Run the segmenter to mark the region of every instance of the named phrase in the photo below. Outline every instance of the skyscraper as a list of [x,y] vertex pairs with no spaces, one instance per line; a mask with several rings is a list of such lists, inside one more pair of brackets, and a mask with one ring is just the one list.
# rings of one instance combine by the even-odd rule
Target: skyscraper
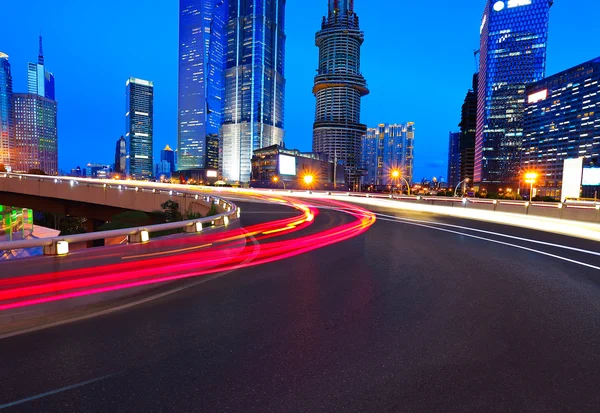
[[226,34],[225,28],[227,19],[228,7],[228,0],[180,0],[179,50],[178,149],[180,154],[179,169],[185,171],[210,169],[216,171],[218,167],[219,132],[223,119]]
[[127,174],[132,177],[139,179],[146,179],[153,176],[153,99],[154,93],[153,82],[132,77],[126,81],[126,117],[127,163]]
[[285,85],[284,72],[285,50],[285,0],[239,0],[230,2],[228,10],[225,85],[225,102],[223,124],[221,131],[222,142],[221,168],[223,177],[230,181],[249,182],[252,170],[251,161],[254,150],[282,143],[284,136],[284,91]]
[[448,165],[448,174],[447,181],[450,188],[454,188],[460,181],[460,143],[461,133],[453,132],[449,132],[449,142]]
[[118,174],[125,174],[127,166],[127,143],[125,138],[122,136],[116,141],[115,156],[114,172]]
[[13,168],[14,172],[26,173],[33,169],[41,170],[50,175],[58,175],[58,144],[57,121],[57,102],[40,95],[28,93],[26,94],[14,94],[13,98],[14,106],[16,149],[16,163]]
[[28,93],[45,97],[51,100],[55,100],[55,82],[54,75],[46,69],[44,62],[43,48],[42,41],[41,35],[39,38],[39,48],[38,63],[28,63]]
[[175,154],[173,150],[171,149],[169,145],[166,145],[166,147],[160,151],[160,160],[161,162],[165,161],[166,162],[170,165],[169,168],[169,173],[173,173],[175,170]]
[[541,79],[545,76],[549,13],[553,0],[487,0],[481,26],[480,63],[474,180],[476,185],[487,189],[513,184],[518,180],[520,159],[520,150],[523,139],[523,117],[525,105],[525,88],[527,84]]
[[368,128],[362,140],[362,166],[366,172],[364,184],[377,186],[395,184],[398,179],[391,176],[394,171],[400,172],[399,178],[404,178],[409,184],[413,180],[414,146],[415,129],[413,121],[403,124],[381,124],[376,128]]
[[366,125],[360,123],[361,97],[369,93],[366,82],[360,71],[360,48],[364,40],[364,35],[359,26],[359,17],[354,13],[354,0],[329,0],[328,16],[323,18],[321,29],[316,35],[316,44],[319,49],[319,63],[313,93],[316,97],[316,112],[313,130],[313,151],[325,153],[331,158],[340,160],[344,163],[347,183],[353,186],[360,182],[361,140],[366,131]]
[[13,166],[15,153],[14,128],[13,95],[13,85],[11,72],[11,68],[8,55],[0,52],[0,164],[7,166]]
[[472,184],[474,173],[475,143],[476,139],[477,117],[477,101],[478,79],[478,74],[473,74],[473,88],[468,91],[463,104],[461,112],[461,121],[459,125],[461,133],[460,141],[459,182],[468,179]]

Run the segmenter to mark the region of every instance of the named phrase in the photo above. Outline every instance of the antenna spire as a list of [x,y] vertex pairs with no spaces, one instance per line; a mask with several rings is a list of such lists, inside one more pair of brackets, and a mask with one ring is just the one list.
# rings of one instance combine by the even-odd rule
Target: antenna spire
[[42,41],[42,37],[40,34],[39,39],[39,48],[38,63],[43,66],[44,62],[43,48]]

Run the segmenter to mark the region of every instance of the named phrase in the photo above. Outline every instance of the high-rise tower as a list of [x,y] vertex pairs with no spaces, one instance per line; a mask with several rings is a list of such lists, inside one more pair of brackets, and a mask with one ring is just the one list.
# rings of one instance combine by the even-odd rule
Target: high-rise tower
[[51,100],[55,100],[55,82],[54,75],[46,69],[44,62],[44,58],[42,40],[41,35],[39,38],[39,46],[38,63],[28,63],[28,93],[42,96]]
[[221,131],[221,166],[223,178],[232,181],[249,182],[252,170],[251,161],[254,150],[282,143],[284,135],[284,90],[285,86],[284,71],[285,49],[285,0],[238,0],[229,2],[227,28],[226,68],[225,77],[225,102],[223,124]]
[[126,164],[127,174],[135,178],[140,179],[149,178],[153,176],[153,105],[154,89],[153,82],[131,77],[126,81],[126,130],[127,152]]
[[316,100],[316,111],[313,132],[313,151],[325,153],[332,159],[341,160],[344,164],[347,183],[353,187],[360,183],[361,141],[367,129],[365,125],[360,123],[361,98],[369,93],[366,82],[360,71],[360,48],[364,40],[364,35],[359,26],[359,17],[354,13],[354,0],[329,0],[328,16],[323,18],[321,30],[316,34],[316,44],[319,49],[319,65],[313,90]]
[[8,55],[0,52],[0,164],[7,166],[13,166],[15,145],[14,136],[14,125],[13,98],[13,85],[11,72],[11,68]]
[[216,173],[218,165],[219,131],[223,118],[225,70],[226,26],[228,7],[228,0],[180,0],[179,49],[178,134],[178,146],[180,157],[179,170],[204,172],[204,170],[211,170]]
[[541,79],[545,76],[549,13],[553,0],[487,0],[481,26],[480,61],[478,95],[474,177],[475,185],[487,189],[514,185],[519,179],[520,150],[523,140],[523,122],[525,106],[525,89],[527,84]]

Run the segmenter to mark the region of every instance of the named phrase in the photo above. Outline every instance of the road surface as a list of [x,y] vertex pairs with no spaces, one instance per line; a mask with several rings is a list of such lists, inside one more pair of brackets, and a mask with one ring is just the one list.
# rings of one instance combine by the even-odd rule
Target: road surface
[[[600,406],[600,249],[597,243],[539,232],[413,212],[379,209],[378,221],[363,235],[334,245],[261,266],[245,268],[186,290],[125,310],[48,329],[0,340],[0,410],[10,412],[501,412],[599,412]],[[336,210],[321,210],[311,231],[348,218]],[[256,210],[242,217],[247,220],[260,219]],[[514,239],[491,233],[512,235]],[[567,245],[569,249],[547,244]]]

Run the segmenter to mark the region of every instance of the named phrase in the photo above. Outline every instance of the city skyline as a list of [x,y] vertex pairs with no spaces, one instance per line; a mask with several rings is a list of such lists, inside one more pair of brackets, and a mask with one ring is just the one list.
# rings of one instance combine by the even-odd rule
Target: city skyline
[[[105,39],[95,32],[97,22],[90,22],[90,35],[84,37],[93,45],[88,53],[77,49],[79,39],[70,38],[68,43],[58,41],[64,28],[36,12],[28,22],[9,22],[0,29],[0,38],[11,40],[0,45],[0,50],[11,56],[15,92],[26,91],[26,63],[31,60],[31,50],[35,50],[42,21],[47,59],[58,79],[57,98],[62,104],[59,114],[61,158],[61,169],[66,170],[97,158],[108,163],[113,157],[114,140],[122,134],[121,80],[112,82],[116,72],[122,77],[137,76],[154,80],[157,88],[157,119],[155,152],[166,144],[175,146],[176,130],[178,5],[153,7],[145,16],[165,24],[164,40],[156,37],[164,64],[156,64],[149,50],[155,50],[153,33],[142,33],[150,39],[144,42],[140,34],[141,49],[136,51],[122,64],[108,72],[92,53],[112,61],[125,54],[118,42],[118,36],[131,41],[139,35],[126,31]],[[361,18],[361,28],[365,31],[366,41],[363,47],[363,72],[369,81],[369,88],[372,92],[363,102],[363,123],[393,122],[397,118],[414,119],[418,127],[419,137],[415,150],[415,178],[445,175],[447,154],[447,132],[456,129],[456,117],[475,68],[471,52],[477,48],[482,1],[464,1],[460,7],[442,6],[434,10],[418,5],[388,5],[392,10],[410,12],[416,22],[430,21],[440,26],[449,13],[459,29],[441,38],[439,30],[429,34],[412,23],[402,32],[381,26],[372,10],[363,2],[357,1],[355,7]],[[286,63],[287,90],[286,145],[304,150],[310,150],[310,136],[314,114],[314,98],[311,93],[314,64],[318,52],[314,46],[314,35],[324,10],[321,0],[302,5],[289,3],[287,28],[288,48]],[[596,57],[594,51],[586,52],[583,45],[578,49],[578,39],[597,37],[600,29],[585,24],[590,13],[582,14],[581,9],[561,2],[555,2],[550,29],[547,76]],[[73,149],[80,138],[77,121],[81,108],[77,107],[76,80],[95,73],[102,83],[98,101],[89,110],[103,117],[102,124],[89,140],[105,142],[92,159],[84,159]],[[427,84],[431,59],[417,50],[431,43],[433,35],[437,43],[436,58],[453,60],[453,66],[438,74],[445,87],[430,88],[426,94],[409,93],[416,84]],[[411,56],[412,65],[381,67],[376,58],[383,50],[380,45],[386,38],[389,45],[398,44]],[[80,12],[58,4],[56,10],[49,11],[51,17],[56,13],[67,13],[73,16]],[[109,11],[117,8],[117,3],[107,2],[106,11],[99,12],[98,20],[108,19]],[[579,6],[591,10],[599,10],[600,6],[590,0]],[[77,73],[77,60],[92,68],[85,73]],[[413,46],[410,41],[420,35],[424,39]],[[72,20],[72,29],[78,31],[80,23]],[[7,14],[15,13],[18,9],[8,5]],[[435,122],[427,121],[433,112],[437,116]],[[430,107],[441,108],[439,115]],[[301,23],[303,19],[314,23]],[[449,48],[445,42],[453,42]]]

